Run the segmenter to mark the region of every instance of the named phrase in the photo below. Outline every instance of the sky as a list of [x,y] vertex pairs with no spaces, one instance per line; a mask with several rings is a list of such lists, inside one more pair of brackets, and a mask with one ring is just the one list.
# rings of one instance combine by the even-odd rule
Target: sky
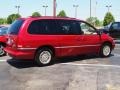
[[[53,0],[1,0],[0,3],[0,17],[5,18],[9,15],[13,13],[17,13],[17,9],[15,7],[16,5],[20,5],[20,13],[22,16],[23,17],[27,17],[32,15],[32,13],[37,11],[38,12],[42,15],[44,15],[45,11],[45,9],[41,6],[46,5],[48,6],[47,11],[47,16],[52,16],[53,14]],[[78,18],[84,20],[90,16],[90,8],[89,10],[90,6],[90,0],[56,0],[57,2],[57,13],[58,15],[59,11],[64,10],[66,12],[67,16],[71,17],[75,17],[75,7],[74,9],[73,5],[79,5],[77,12],[78,12],[77,17]],[[95,16],[102,21],[103,20],[105,15],[108,10],[106,7],[106,5],[112,5],[111,9],[110,7],[110,13],[111,11],[114,16],[116,20],[116,21],[120,21],[120,0],[91,0],[92,2],[92,14],[93,18]]]

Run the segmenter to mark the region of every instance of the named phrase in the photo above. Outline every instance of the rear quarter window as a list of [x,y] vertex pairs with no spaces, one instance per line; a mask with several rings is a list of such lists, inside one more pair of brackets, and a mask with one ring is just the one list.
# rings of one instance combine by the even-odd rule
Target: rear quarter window
[[12,34],[17,35],[19,32],[20,28],[22,25],[24,21],[25,20],[19,19],[21,20],[15,20],[10,27],[8,31],[8,34]]

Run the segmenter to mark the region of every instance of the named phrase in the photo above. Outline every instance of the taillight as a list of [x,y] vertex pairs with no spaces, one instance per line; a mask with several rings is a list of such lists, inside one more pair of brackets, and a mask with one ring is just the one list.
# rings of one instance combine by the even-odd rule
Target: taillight
[[12,39],[8,38],[7,43],[7,44],[11,46],[12,45],[14,41]]
[[17,48],[16,42],[12,39],[10,38],[8,38],[7,43],[7,45],[12,47],[13,48]]

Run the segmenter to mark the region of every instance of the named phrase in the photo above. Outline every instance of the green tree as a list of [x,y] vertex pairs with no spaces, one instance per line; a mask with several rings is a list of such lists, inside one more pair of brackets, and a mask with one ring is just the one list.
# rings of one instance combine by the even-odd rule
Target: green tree
[[67,17],[67,16],[64,10],[61,10],[57,16],[60,17]]
[[91,18],[87,18],[86,21],[92,25],[97,26],[101,26],[101,24],[100,20],[96,17],[89,17]]
[[109,24],[110,24],[110,23],[115,21],[114,16],[111,14],[113,13],[107,12],[104,18],[103,25],[105,26]]
[[40,17],[42,15],[38,12],[34,12],[33,14],[32,12],[32,16],[35,17]]
[[0,18],[0,25],[5,24],[7,24],[6,18]]
[[7,24],[10,24],[16,20],[16,19],[22,17],[18,14],[12,14],[8,16],[7,20]]
[[2,18],[0,18],[0,25],[3,24],[4,24],[4,19]]
[[7,20],[8,19],[4,18],[4,24],[7,24]]

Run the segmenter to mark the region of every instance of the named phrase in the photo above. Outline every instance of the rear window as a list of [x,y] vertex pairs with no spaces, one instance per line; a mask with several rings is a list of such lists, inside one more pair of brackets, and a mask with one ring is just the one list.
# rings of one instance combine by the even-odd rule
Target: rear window
[[15,20],[10,27],[8,31],[8,34],[12,34],[17,35],[19,32],[20,28],[22,25],[24,21],[25,20],[20,20],[22,19],[18,20]]

